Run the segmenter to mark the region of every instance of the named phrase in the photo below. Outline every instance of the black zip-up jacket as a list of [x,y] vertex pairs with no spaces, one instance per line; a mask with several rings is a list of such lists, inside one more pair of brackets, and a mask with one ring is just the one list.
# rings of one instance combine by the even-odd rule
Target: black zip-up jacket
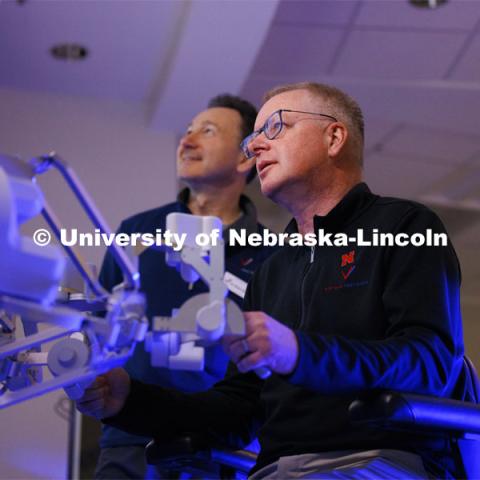
[[[258,414],[262,416],[258,433],[261,449],[255,469],[261,468],[282,456],[339,450],[398,449],[419,453],[428,471],[443,478],[456,475],[451,444],[447,436],[422,436],[388,431],[370,430],[350,425],[347,413],[349,404],[356,398],[373,390],[388,389],[469,400],[468,384],[462,364],[463,344],[459,296],[460,268],[450,240],[447,246],[395,246],[381,247],[349,245],[340,247],[285,247],[271,256],[256,273],[249,285],[244,305],[245,311],[261,310],[295,330],[299,345],[299,357],[295,370],[289,376],[273,375],[264,382],[251,373],[232,375],[208,391],[190,395],[133,382],[127,403],[120,414],[104,421],[120,427],[162,438],[184,431],[204,431],[230,438],[234,432],[246,440]],[[407,234],[446,233],[442,223],[432,211],[418,203],[373,195],[365,184],[358,184],[326,217],[314,217],[314,227],[333,234],[342,232],[353,238],[361,228],[367,240],[375,228],[380,233]],[[296,224],[293,220],[286,231],[296,232]]]

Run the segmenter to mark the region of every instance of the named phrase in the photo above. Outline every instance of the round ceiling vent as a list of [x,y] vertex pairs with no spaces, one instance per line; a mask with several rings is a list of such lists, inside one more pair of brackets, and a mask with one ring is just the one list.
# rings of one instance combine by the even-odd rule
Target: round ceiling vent
[[88,55],[88,49],[81,45],[73,43],[65,43],[63,44],[58,44],[52,47],[50,50],[51,53],[54,58],[62,60],[81,60],[85,59]]
[[445,4],[449,0],[409,0],[410,4],[411,4],[416,7],[421,8],[427,8],[434,9],[440,6]]

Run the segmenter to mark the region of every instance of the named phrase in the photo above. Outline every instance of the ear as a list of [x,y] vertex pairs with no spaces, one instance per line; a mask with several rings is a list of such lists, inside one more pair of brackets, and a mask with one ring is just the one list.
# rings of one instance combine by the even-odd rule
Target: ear
[[241,173],[242,174],[247,174],[254,167],[256,162],[256,158],[254,157],[247,159],[243,153],[244,152],[240,152],[239,155],[237,165],[237,172]]
[[346,126],[341,122],[332,122],[327,128],[328,153],[330,157],[337,157],[344,147],[346,143],[348,136],[348,131]]

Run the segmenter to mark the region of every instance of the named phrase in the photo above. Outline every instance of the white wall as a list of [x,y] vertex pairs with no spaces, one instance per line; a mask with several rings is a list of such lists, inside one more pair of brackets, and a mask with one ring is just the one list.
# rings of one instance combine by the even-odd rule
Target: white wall
[[[177,186],[175,178],[175,153],[176,141],[173,133],[158,133],[147,129],[143,105],[78,99],[53,95],[25,93],[17,91],[0,89],[0,153],[17,154],[26,159],[54,150],[74,168],[113,230],[117,227],[121,219],[138,211],[165,203],[174,198]],[[85,218],[57,172],[49,172],[40,178],[40,184],[45,187],[47,198],[66,227],[76,227],[83,231],[94,231],[90,222]],[[98,263],[104,251],[95,252],[91,250],[83,252],[87,258]],[[28,231],[33,231],[33,226],[38,227],[41,222],[34,222]]]
[[[173,134],[160,134],[149,130],[146,125],[142,105],[76,99],[51,95],[24,93],[17,91],[0,90],[0,154],[18,154],[25,159],[54,150],[72,165],[111,227],[116,228],[121,219],[136,212],[171,201],[176,192],[175,167],[175,138]],[[4,410],[0,410],[0,479],[39,478],[66,478],[68,423],[54,412],[54,404],[65,395],[60,391]],[[40,183],[44,186],[48,200],[66,227],[78,227],[82,231],[93,231],[91,224],[83,215],[57,173],[50,171]],[[103,249],[83,249],[84,258],[98,264],[103,256]],[[28,225],[27,232],[45,224],[39,220]]]

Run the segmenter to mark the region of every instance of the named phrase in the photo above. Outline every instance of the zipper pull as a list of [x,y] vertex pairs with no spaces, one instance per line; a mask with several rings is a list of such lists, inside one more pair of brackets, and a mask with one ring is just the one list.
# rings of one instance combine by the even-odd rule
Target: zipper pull
[[310,263],[313,263],[314,260],[315,248],[314,246],[311,246]]

